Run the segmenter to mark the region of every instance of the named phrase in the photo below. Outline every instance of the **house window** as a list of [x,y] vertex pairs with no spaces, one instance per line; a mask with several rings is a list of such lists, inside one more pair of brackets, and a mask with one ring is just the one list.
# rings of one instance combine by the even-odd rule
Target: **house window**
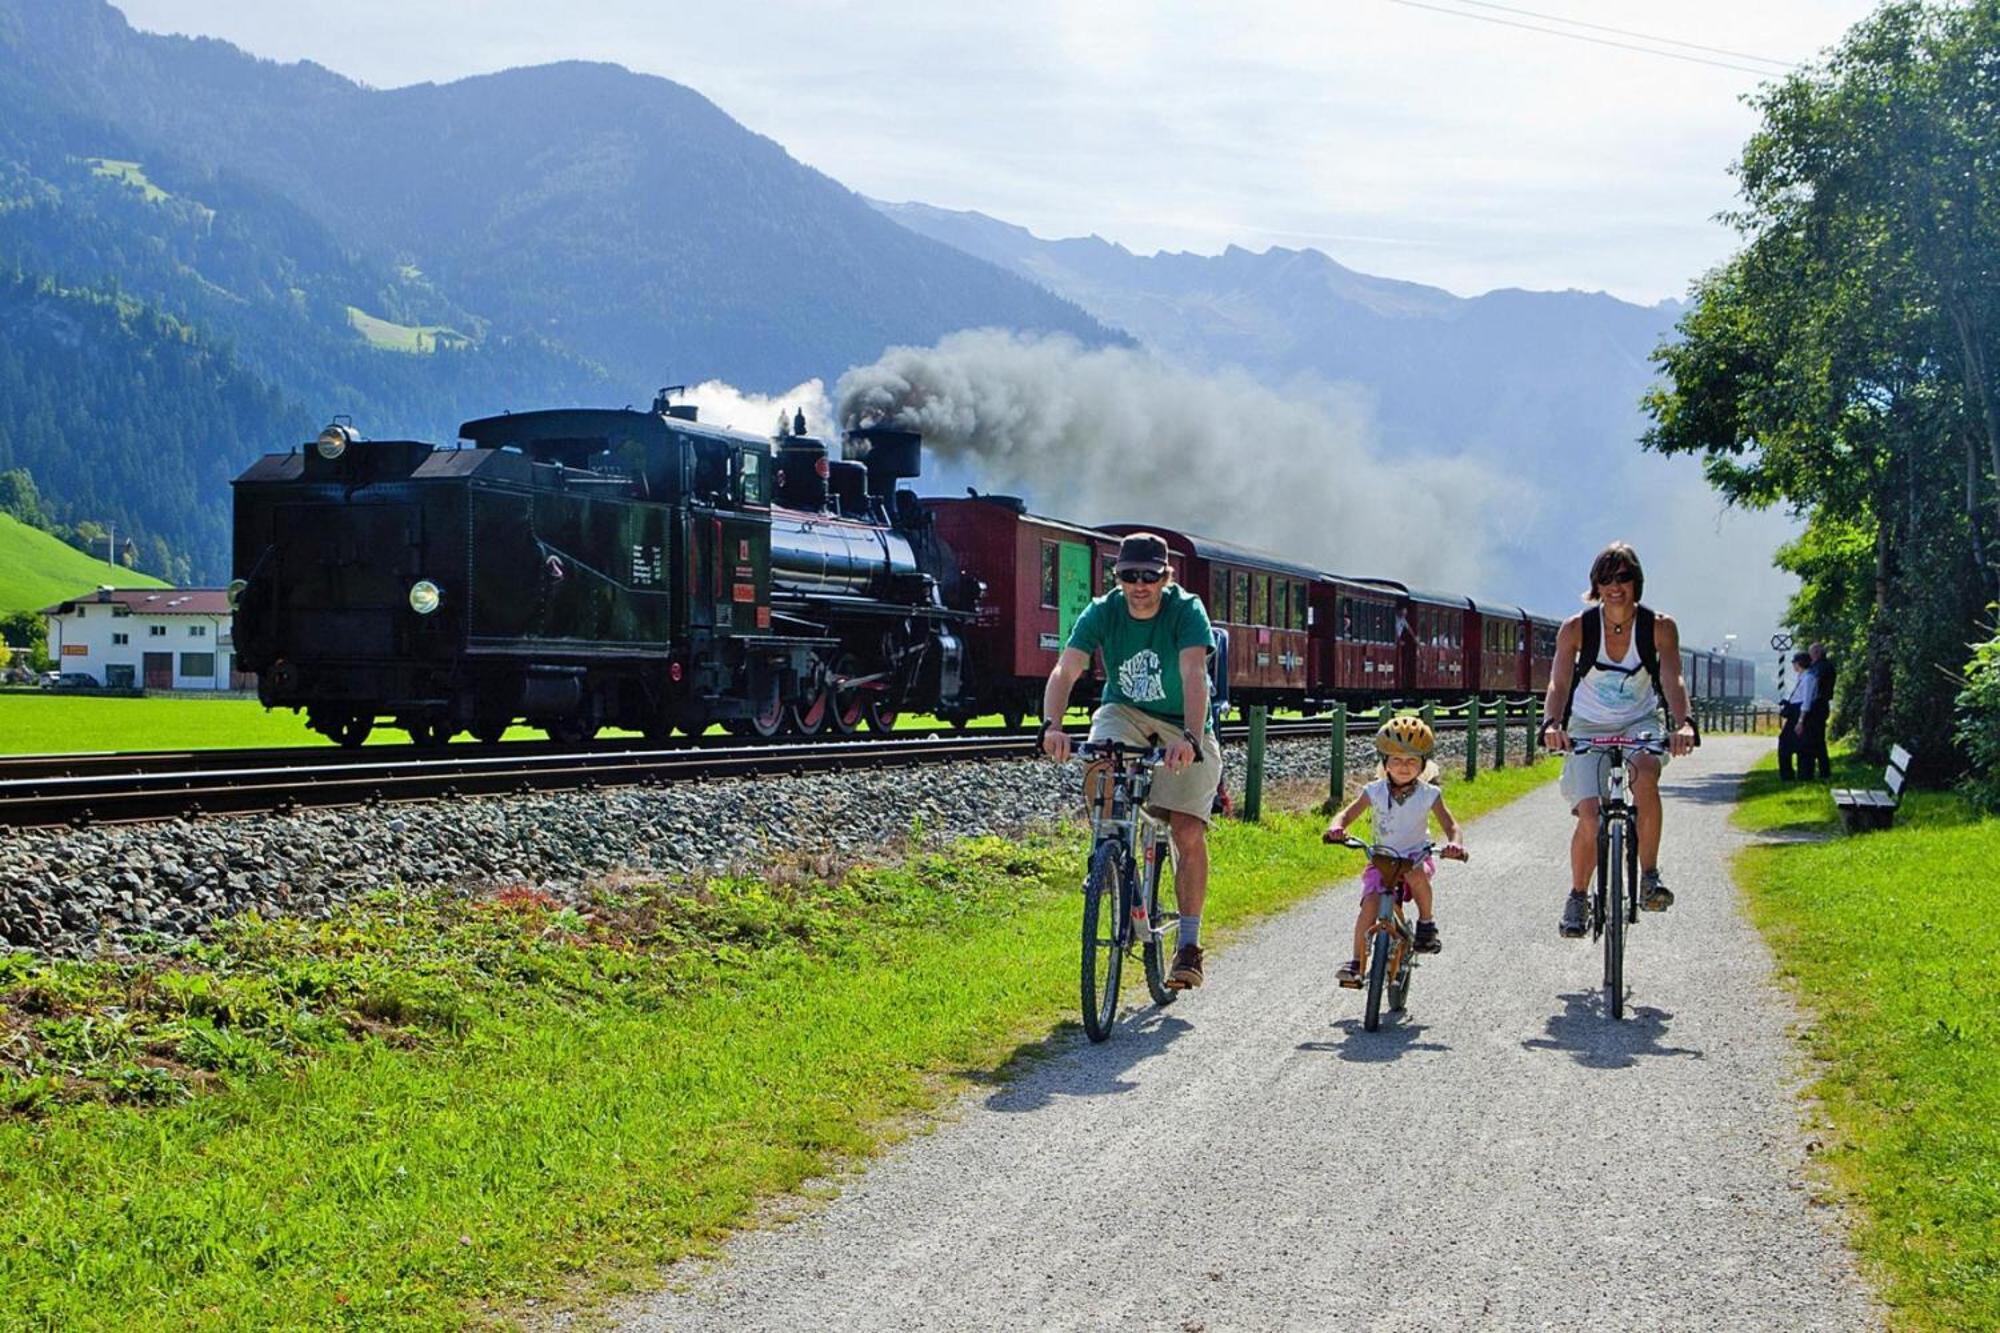
[[122,632],[114,632],[112,635],[112,642],[114,646],[122,646],[129,644],[129,634]]
[[167,633],[167,626],[155,624],[148,627],[149,633],[149,637],[165,637]]
[[208,627],[203,625],[194,625],[189,627],[189,633],[190,637],[206,637],[208,631]]
[[1055,542],[1045,540],[1040,543],[1040,604],[1046,608],[1056,608],[1058,604],[1058,561],[1057,546]]
[[180,658],[180,673],[183,677],[194,678],[214,678],[215,657],[213,653],[181,653]]

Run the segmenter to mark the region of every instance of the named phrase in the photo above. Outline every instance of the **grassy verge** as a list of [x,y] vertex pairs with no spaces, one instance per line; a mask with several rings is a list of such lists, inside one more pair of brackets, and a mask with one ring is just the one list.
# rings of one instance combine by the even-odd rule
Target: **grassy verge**
[[[304,746],[333,748],[330,742],[307,728],[303,713],[266,709],[254,699],[165,697],[103,698],[29,690],[0,692],[0,754],[78,753],[82,752]],[[932,717],[912,714],[898,719],[898,731],[951,730]],[[406,732],[385,726],[373,731],[367,745],[409,746]],[[506,733],[509,740],[544,740],[541,729],[518,726]],[[974,728],[999,727],[999,716],[972,719]],[[474,744],[469,736],[459,736],[455,744]],[[637,734],[606,730],[607,737]],[[713,735],[725,734],[720,726],[710,729]]]
[[[1830,1126],[1826,1159],[1841,1190],[1859,1207],[1855,1240],[1901,1328],[1945,1330],[2000,1329],[2000,1067],[2000,922],[1993,911],[1992,866],[2000,861],[2000,820],[1979,818],[1955,795],[1914,792],[1891,830],[1854,836],[1840,834],[1824,784],[1779,784],[1769,759],[1750,777],[1737,818],[1747,828],[1795,836],[1825,833],[1825,839],[1751,847],[1736,867],[1756,922],[1771,942],[1783,972],[1816,1015],[1808,1040],[1821,1068],[1814,1088]],[[1881,772],[1843,756],[1837,758],[1834,786],[1875,786]]]
[[[899,1117],[937,1104],[1032,1040],[1072,1026],[1081,834],[1074,829],[1010,841],[990,839],[847,874],[603,890],[581,910],[523,890],[465,903],[383,894],[322,924],[238,922],[224,938],[174,957],[124,965],[9,962],[0,988],[0,1328],[456,1327],[497,1318],[529,1295],[592,1293],[651,1279],[658,1263],[713,1241],[757,1204],[893,1137]],[[1259,826],[1219,825],[1213,840],[1218,885],[1207,919],[1222,930],[1290,905],[1359,862],[1318,845],[1319,816],[1278,812]],[[1554,764],[1453,785],[1453,804],[1468,817],[1548,780]]]

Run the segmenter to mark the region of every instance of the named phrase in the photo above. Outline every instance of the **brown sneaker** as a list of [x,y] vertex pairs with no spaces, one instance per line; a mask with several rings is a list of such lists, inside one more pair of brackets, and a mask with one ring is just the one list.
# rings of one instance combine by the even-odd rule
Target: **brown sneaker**
[[1166,984],[1169,989],[1188,989],[1200,987],[1203,982],[1203,954],[1200,946],[1188,945],[1180,948],[1175,955]]

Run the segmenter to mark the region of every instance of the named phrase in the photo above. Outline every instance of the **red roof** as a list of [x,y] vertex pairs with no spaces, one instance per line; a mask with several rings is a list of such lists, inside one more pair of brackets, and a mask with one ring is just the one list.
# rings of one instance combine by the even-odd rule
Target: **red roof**
[[105,603],[125,606],[130,614],[227,616],[231,613],[225,589],[205,588],[141,588],[137,589],[116,589],[83,594],[42,610],[43,615],[67,614],[78,607]]

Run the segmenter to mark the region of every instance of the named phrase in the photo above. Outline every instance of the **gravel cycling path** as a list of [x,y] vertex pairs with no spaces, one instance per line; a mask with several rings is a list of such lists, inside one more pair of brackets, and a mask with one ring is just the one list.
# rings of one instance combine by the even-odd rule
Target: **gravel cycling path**
[[[898,1148],[801,1221],[734,1239],[722,1261],[682,1268],[675,1288],[612,1313],[625,1329],[1142,1327],[1181,1330],[1312,1328],[1867,1329],[1881,1323],[1842,1239],[1838,1211],[1813,1203],[1799,1103],[1800,1055],[1787,1034],[1797,1014],[1773,983],[1770,955],[1741,914],[1726,863],[1745,839],[1726,820],[1742,772],[1770,742],[1720,736],[1669,769],[1666,874],[1680,901],[1666,916],[1644,915],[1628,941],[1632,1007],[1621,1025],[1602,1012],[1599,947],[1556,937],[1567,816],[1551,787],[1471,826],[1472,863],[1439,865],[1443,954],[1423,961],[1406,1013],[1362,1032],[1360,994],[1333,985],[1357,900],[1350,881],[1212,953],[1208,987],[1163,1012],[1135,1010],[1102,1047],[1069,1036],[962,1106],[955,1121]],[[1130,968],[1126,994],[1145,989]]]

